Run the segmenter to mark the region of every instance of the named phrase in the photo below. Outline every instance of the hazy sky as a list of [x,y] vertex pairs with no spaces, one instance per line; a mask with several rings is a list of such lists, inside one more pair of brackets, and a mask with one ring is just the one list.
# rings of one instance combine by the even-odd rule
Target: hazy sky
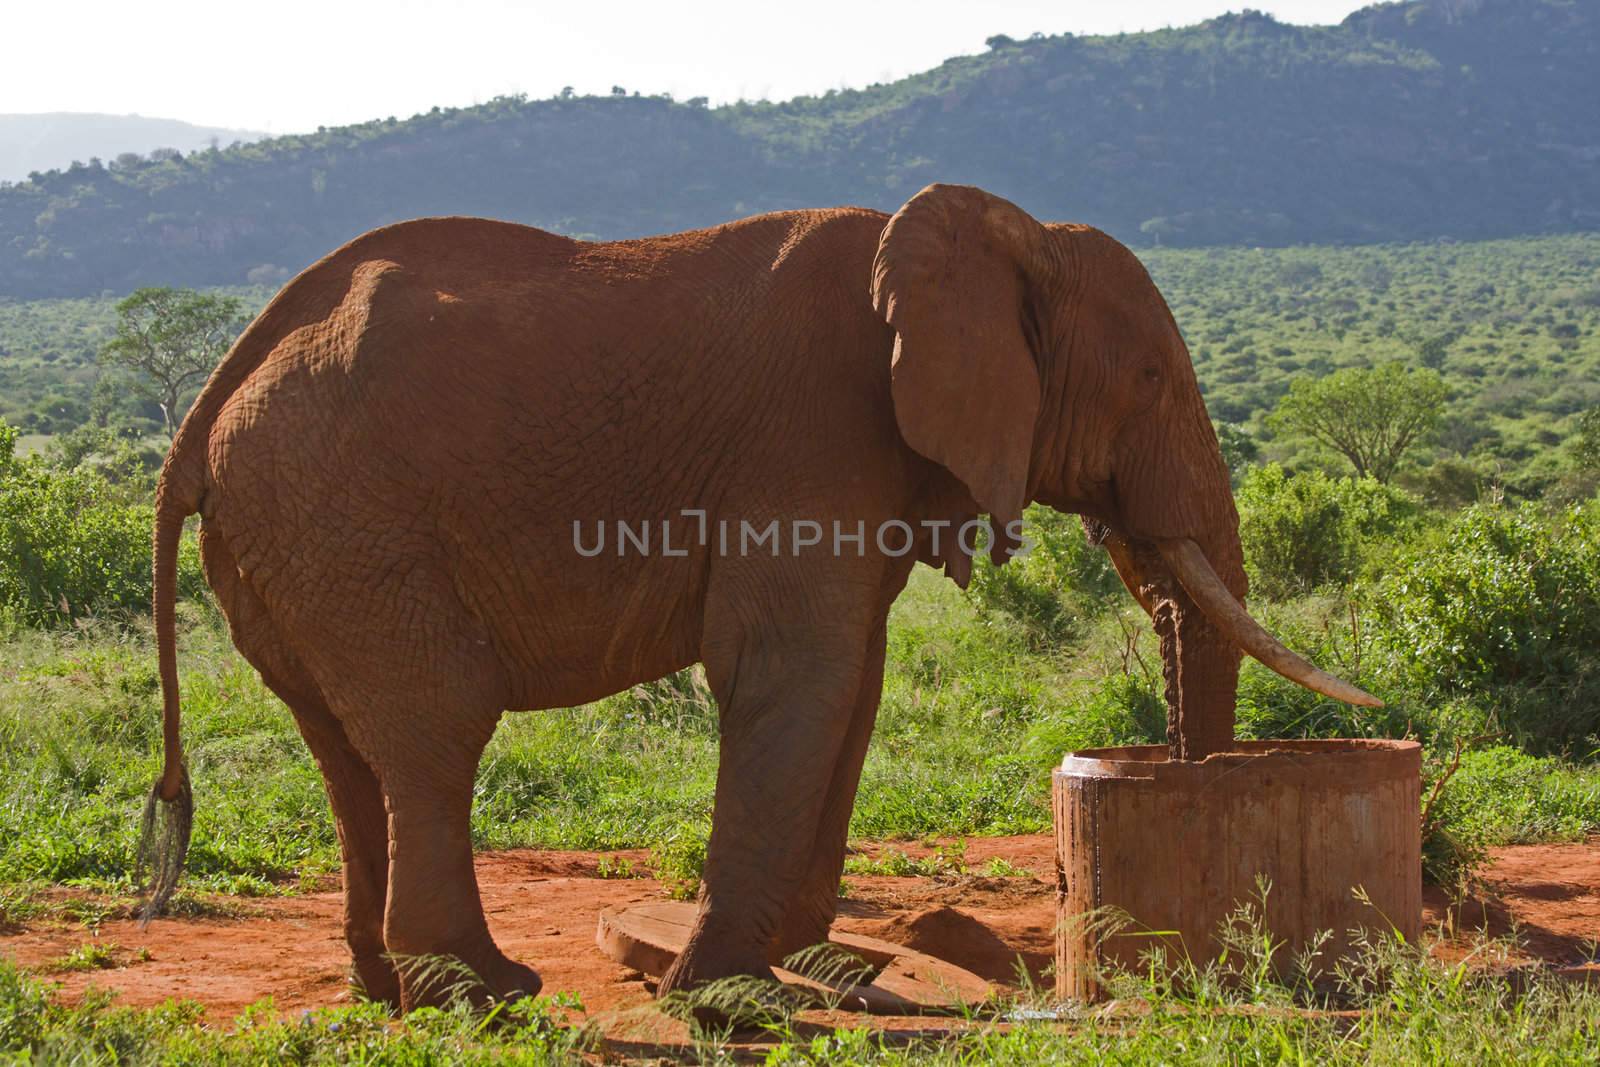
[[402,118],[434,106],[466,105],[513,92],[545,97],[570,84],[579,92],[606,92],[615,83],[640,92],[710,97],[714,103],[742,97],[776,99],[887,80],[933,66],[951,55],[979,52],[991,34],[1109,33],[1188,24],[1246,5],[1296,23],[1334,23],[1363,4],[1344,0],[928,0],[794,0],[781,4],[752,0],[610,0],[455,0],[449,3],[412,0],[153,0],[68,0],[56,3],[7,3],[2,17],[6,45],[0,65],[0,113],[59,111],[135,113],[214,125],[292,132],[392,115]]

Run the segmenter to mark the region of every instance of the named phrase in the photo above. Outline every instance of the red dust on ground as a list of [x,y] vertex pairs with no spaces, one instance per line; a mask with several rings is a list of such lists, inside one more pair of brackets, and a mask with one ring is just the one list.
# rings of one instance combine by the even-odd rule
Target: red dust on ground
[[[327,891],[291,897],[231,901],[228,915],[203,918],[162,918],[142,930],[129,919],[107,919],[91,930],[78,923],[45,922],[0,932],[0,953],[47,980],[59,982],[61,995],[74,1000],[91,986],[116,992],[118,1004],[149,1007],[177,997],[200,1002],[212,1022],[225,1025],[247,1005],[271,995],[279,1012],[289,1013],[348,1002],[348,956],[340,928],[340,894]],[[1034,982],[1048,989],[1055,916],[1053,844],[1050,835],[969,839],[963,859],[968,872],[925,877],[847,876],[850,894],[841,904],[839,928],[877,937],[947,960],[990,980],[1014,988],[1024,967]],[[587,1013],[613,1035],[638,1021],[640,1038],[672,1041],[674,1028],[653,1011],[645,977],[608,959],[594,945],[600,909],[661,898],[662,886],[652,878],[601,878],[601,859],[608,855],[643,871],[649,859],[645,852],[597,853],[520,850],[479,855],[477,872],[490,927],[505,952],[540,969],[548,991],[577,992]],[[1524,947],[1508,963],[1543,963],[1586,978],[1600,975],[1592,960],[1600,933],[1600,838],[1586,843],[1497,848],[1481,879],[1490,892],[1455,911],[1456,927],[1464,936],[1481,927],[1493,936],[1515,931]],[[63,969],[59,961],[88,941],[111,947],[109,968],[81,971]],[[862,846],[868,857],[896,848],[914,858],[930,856],[934,849],[912,843]],[[1429,891],[1426,909],[1430,929],[1449,918],[1444,895]],[[993,878],[980,873],[996,859],[1027,874]],[[1446,957],[1464,955],[1460,940],[1435,946]]]

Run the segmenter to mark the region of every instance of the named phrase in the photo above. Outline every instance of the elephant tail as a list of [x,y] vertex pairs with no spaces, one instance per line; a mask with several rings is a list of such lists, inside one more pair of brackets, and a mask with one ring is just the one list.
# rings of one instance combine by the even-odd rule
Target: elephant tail
[[326,319],[347,295],[352,269],[369,256],[368,247],[387,231],[380,230],[355,240],[318,261],[285,286],[250,324],[214,370],[173,438],[157,488],[153,542],[153,612],[163,704],[163,769],[145,800],[135,879],[143,883],[146,869],[151,873],[140,915],[142,924],[159,914],[175,892],[188,848],[193,818],[193,794],[181,747],[179,690],[175,644],[175,610],[179,547],[187,518],[199,511],[210,486],[207,456],[212,430],[230,399],[247,383],[285,337],[302,328]]
[[159,673],[163,704],[163,770],[145,799],[136,864],[135,880],[143,884],[146,870],[150,871],[145,900],[139,913],[142,926],[161,913],[176,889],[190,841],[193,818],[193,792],[182,752],[180,732],[180,703],[175,643],[175,607],[179,548],[187,516],[198,509],[198,492],[185,492],[183,434],[176,439],[158,487],[153,542],[153,584],[152,607],[158,650]]
[[227,403],[263,363],[281,339],[294,330],[325,316],[331,299],[314,286],[308,296],[305,278],[326,273],[344,249],[315,264],[280,292],[241,335],[210,376],[173,439],[157,486],[153,543],[152,612],[158,648],[159,674],[163,705],[163,768],[145,800],[134,875],[147,894],[139,912],[142,925],[161,913],[176,889],[190,840],[193,818],[193,794],[181,747],[179,686],[175,644],[175,612],[179,549],[187,517],[199,511],[208,489],[207,453],[212,430]]

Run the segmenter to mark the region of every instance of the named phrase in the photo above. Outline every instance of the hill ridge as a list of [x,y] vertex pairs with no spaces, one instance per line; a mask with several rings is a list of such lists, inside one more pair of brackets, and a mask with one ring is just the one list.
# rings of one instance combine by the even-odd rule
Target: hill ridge
[[959,57],[895,82],[774,102],[741,102],[714,108],[655,95],[504,97],[469,108],[449,108],[122,166],[80,164],[0,189],[0,296],[33,297],[91,294],[149,284],[274,283],[348,238],[387,221],[430,214],[483,214],[587,237],[622,237],[708,225],[759,211],[849,203],[891,210],[928,181],[973,182],[1013,199],[1040,217],[1092,221],[1132,244],[1340,244],[1600,230],[1600,110],[1582,103],[1600,98],[1600,5],[1558,0],[1411,0],[1360,9],[1335,26],[1294,26],[1248,10],[1189,26],[1118,36],[991,37],[987,53]]

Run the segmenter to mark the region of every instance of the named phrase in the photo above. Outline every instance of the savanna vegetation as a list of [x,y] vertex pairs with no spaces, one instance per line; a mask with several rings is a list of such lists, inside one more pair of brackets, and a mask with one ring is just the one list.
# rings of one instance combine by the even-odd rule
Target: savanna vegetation
[[[1239,725],[1245,737],[1413,736],[1428,752],[1427,875],[1459,891],[1491,845],[1584,838],[1600,829],[1600,237],[1571,235],[1486,242],[1270,249],[1146,249],[1144,255],[1186,335],[1234,477],[1255,612],[1292,646],[1389,702],[1375,711],[1328,702],[1249,662],[1240,676]],[[149,628],[151,490],[167,430],[161,407],[182,409],[194,385],[161,397],[144,367],[119,365],[114,339],[145,328],[127,316],[168,298],[111,297],[0,303],[0,911],[0,927],[38,913],[47,885],[131,895],[136,813],[158,763],[160,703]],[[860,839],[1038,832],[1049,827],[1048,769],[1069,748],[1162,740],[1165,727],[1158,659],[1147,624],[1075,519],[1031,510],[1034,552],[1000,570],[981,562],[966,593],[921,568],[893,612],[884,700],[851,831]],[[763,1019],[779,1041],[774,1063],[1168,1058],[1189,1061],[1590,1062],[1600,1029],[1595,992],[1537,980],[1521,989],[1381,943],[1330,992],[1250,969],[1260,950],[1242,941],[1230,982],[1213,973],[1174,984],[1124,975],[1122,990],[1153,1005],[1138,1024],[1083,1014],[1069,1027],[1038,1021],[905,1048],[853,1030],[813,1036],[769,1004]],[[472,822],[479,847],[652,848],[655,867],[678,893],[694,891],[709,825],[718,723],[702,674],[694,669],[581,708],[507,717],[483,761]],[[183,906],[204,893],[290,894],[337,869],[337,846],[319,775],[288,714],[236,653],[202,579],[192,538],[180,558],[180,638],[185,740],[199,800]],[[416,1015],[401,1027],[363,1004],[285,1022],[263,1004],[229,1034],[198,1026],[194,1007],[131,1012],[97,1000],[67,1007],[14,967],[0,966],[0,1055],[79,1061],[560,1061],[581,1052],[586,1035],[561,1023],[561,1000],[508,1005],[493,1028],[464,1009]],[[230,316],[265,303],[269,284],[161,305]],[[1355,1017],[1235,1010],[1241,1003],[1361,1008]]]
[[[1523,499],[1547,495],[1576,500],[1592,492],[1594,463],[1577,463],[1584,440],[1600,440],[1600,422],[1584,435],[1585,416],[1600,406],[1600,235],[1571,235],[1486,242],[1271,249],[1145,250],[1141,253],[1186,335],[1210,409],[1236,466],[1272,460],[1292,468],[1355,472],[1353,464],[1290,420],[1274,416],[1296,378],[1308,389],[1340,370],[1396,364],[1414,378],[1437,374],[1443,397],[1423,390],[1431,425],[1382,474],[1431,505],[1459,506],[1492,491]],[[102,354],[117,333],[119,297],[0,302],[0,416],[24,434],[24,451],[44,447],[46,438],[106,432],[154,443],[164,439],[161,405],[137,385],[147,380],[119,370]],[[271,296],[271,286],[211,290],[252,314]]]
[[[1219,426],[1234,472],[1255,610],[1290,644],[1389,702],[1377,711],[1328,702],[1247,661],[1239,689],[1239,729],[1245,737],[1413,736],[1426,744],[1430,796],[1424,861],[1429,877],[1461,891],[1487,848],[1500,843],[1582,839],[1600,826],[1600,417],[1581,405],[1600,351],[1579,268],[1596,249],[1575,236],[1477,246],[1155,253],[1150,258],[1184,325],[1215,409],[1241,416]],[[135,813],[157,766],[160,700],[148,626],[150,496],[162,432],[148,400],[115,383],[125,371],[94,359],[117,328],[111,301],[22,304],[39,335],[70,338],[102,412],[19,455],[17,427],[0,427],[0,747],[0,893],[8,916],[29,915],[40,887],[65,884],[119,896],[133,893]],[[1000,570],[981,562],[968,592],[920,569],[893,614],[884,702],[851,831],[861,839],[1041,832],[1049,826],[1047,769],[1069,748],[1162,740],[1165,728],[1158,660],[1146,623],[1075,519],[1032,509],[1033,553]],[[788,1060],[881,1062],[907,1058],[1128,1056],[1177,1047],[1199,1062],[1227,1047],[1319,1059],[1504,1057],[1532,1047],[1563,1063],[1595,1038],[1594,995],[1551,984],[1511,998],[1502,987],[1378,945],[1385,983],[1352,977],[1336,1003],[1366,1008],[1358,1024],[1229,1013],[1236,986],[1137,986],[1158,1008],[1140,1027],[1031,1025],[908,1050],[848,1031],[812,1039],[769,1017]],[[479,847],[652,848],[655,868],[677,893],[693,893],[710,824],[717,714],[700,672],[691,670],[581,708],[507,717],[483,761],[472,823]],[[180,561],[180,643],[186,746],[200,797],[186,893],[286,894],[337,869],[337,845],[317,772],[287,713],[233,649],[202,581],[192,541]],[[293,1027],[260,1010],[232,1037],[198,1029],[189,1008],[137,1014],[94,1001],[76,1009],[52,1004],[26,976],[0,971],[0,1041],[54,1056],[248,1059],[270,1044],[310,1063],[350,1056],[354,1041],[377,1058],[563,1058],[582,1036],[555,1026],[559,1001],[509,1007],[505,1032],[445,1011],[393,1030],[364,1006],[321,1014]],[[1359,402],[1362,421],[1405,416],[1410,407],[1378,402],[1412,386],[1446,401],[1375,479],[1294,419],[1296,393],[1331,388]],[[1261,974],[1248,996],[1269,1002],[1334,1003]],[[99,316],[99,334],[71,327],[76,310]],[[1527,397],[1519,408],[1500,406],[1511,389]],[[1470,418],[1472,434],[1451,437],[1458,418]]]
[[[1506,1064],[1586,1065],[1593,1063],[1600,995],[1589,987],[1536,980],[1518,994],[1464,962],[1451,967],[1429,963],[1391,944],[1375,943],[1338,978],[1332,992],[1310,995],[1304,986],[1272,980],[1262,947],[1243,926],[1230,965],[1201,972],[1190,969],[1172,983],[1127,975],[1114,984],[1119,1004],[1148,1003],[1149,1013],[1080,1011],[1057,1018],[1047,999],[1028,993],[1006,1009],[1007,1025],[892,1035],[869,1029],[826,1029],[796,1019],[793,1003],[748,997],[739,1018],[766,1046],[759,1060],[771,1065],[1126,1063]],[[52,998],[45,986],[0,961],[0,1049],[48,1063],[323,1064],[555,1064],[617,1061],[615,1050],[602,1060],[597,1033],[574,1024],[574,998],[556,995],[500,1006],[489,1020],[465,1004],[414,1012],[398,1024],[377,1004],[359,1003],[284,1019],[267,1000],[253,1006],[228,1030],[202,1024],[195,1005],[175,1003],[148,1012],[117,1007],[102,995],[73,1006]],[[694,1025],[682,1058],[701,1063],[755,1062],[748,1045],[734,1050],[727,1031]],[[1346,1009],[1341,1012],[1293,1010],[1309,998]],[[648,1058],[664,1050],[635,1046]]]
[[775,102],[741,102],[719,107],[616,89],[607,95],[516,98],[217,148],[90,159],[0,188],[0,292],[16,297],[83,296],[153,284],[232,285],[279,280],[360,232],[402,218],[438,214],[485,214],[578,235],[616,237],[689,228],[767,210],[852,202],[892,210],[931,180],[977,183],[1045,217],[1091,221],[1131,244],[1190,245],[1400,241],[1594,230],[1600,206],[1592,165],[1600,82],[1600,12],[1575,0],[1411,0],[1362,9],[1335,26],[1291,26],[1249,10],[1179,29],[1101,37],[991,37],[986,50],[889,84]]

